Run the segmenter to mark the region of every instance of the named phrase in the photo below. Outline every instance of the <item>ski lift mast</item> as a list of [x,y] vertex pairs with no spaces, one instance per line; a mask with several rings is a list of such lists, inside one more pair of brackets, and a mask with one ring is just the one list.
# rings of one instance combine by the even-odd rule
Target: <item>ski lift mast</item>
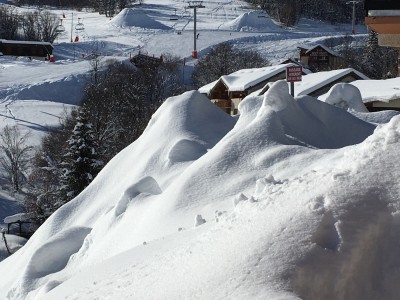
[[347,1],[346,4],[352,4],[353,8],[352,9],[352,33],[354,36],[355,32],[355,8],[356,4],[360,3],[360,1],[357,1],[353,0],[351,1]]
[[197,9],[200,8],[205,8],[202,3],[204,1],[189,1],[189,4],[187,8],[195,10],[194,11],[194,48],[192,52],[192,56],[193,58],[197,58],[196,39],[197,39],[196,26]]

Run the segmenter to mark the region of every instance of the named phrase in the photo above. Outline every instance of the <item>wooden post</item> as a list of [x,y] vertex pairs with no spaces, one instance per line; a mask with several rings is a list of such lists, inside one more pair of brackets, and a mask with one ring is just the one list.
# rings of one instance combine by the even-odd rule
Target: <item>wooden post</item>
[[294,82],[290,82],[290,92],[293,97],[294,97]]

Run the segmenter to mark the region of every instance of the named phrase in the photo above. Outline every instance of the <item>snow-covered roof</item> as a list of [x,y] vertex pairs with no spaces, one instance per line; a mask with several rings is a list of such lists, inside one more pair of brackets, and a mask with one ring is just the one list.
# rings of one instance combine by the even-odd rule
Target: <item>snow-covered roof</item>
[[32,214],[23,213],[19,213],[17,214],[13,214],[15,215],[8,216],[4,218],[4,223],[7,224],[8,224],[20,221],[25,221],[30,219],[31,217],[32,219]]
[[[237,91],[244,91],[282,72],[285,72],[287,67],[294,66],[299,66],[293,63],[283,64],[261,68],[245,69],[240,70],[228,75],[221,76],[220,80],[222,80],[227,87],[230,92]],[[312,73],[307,69],[303,69],[303,73]]]
[[363,102],[365,103],[377,101],[386,102],[396,99],[400,99],[400,78],[391,78],[393,79],[379,80],[358,80],[350,83],[355,86],[360,90]]
[[400,10],[369,10],[368,12],[368,16],[400,16]]
[[304,95],[308,95],[313,92],[319,89],[332,82],[350,74],[353,73],[365,80],[369,79],[367,76],[356,70],[351,68],[343,69],[321,72],[313,73],[306,75],[302,76],[302,81],[295,83],[295,95],[297,96]]
[[199,88],[198,91],[203,94],[209,94],[212,89],[216,84],[219,80],[220,79],[216,80],[210,83]]
[[53,45],[49,42],[33,41],[28,41],[12,40],[0,39],[0,43],[15,44],[30,44],[47,45],[51,46]]
[[298,48],[308,49],[307,50],[305,53],[307,54],[311,52],[315,49],[319,47],[323,48],[325,51],[334,56],[340,57],[340,54],[322,44],[318,44],[314,46],[299,46]]

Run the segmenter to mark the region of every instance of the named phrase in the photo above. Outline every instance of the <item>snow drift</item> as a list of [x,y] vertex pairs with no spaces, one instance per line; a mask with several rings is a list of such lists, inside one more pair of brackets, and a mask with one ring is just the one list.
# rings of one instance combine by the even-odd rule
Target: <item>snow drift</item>
[[151,29],[170,30],[171,28],[153,19],[146,14],[144,10],[140,9],[125,8],[109,22],[117,27],[138,27],[142,28]]
[[[394,299],[398,293],[395,283],[399,280],[400,261],[397,255],[399,230],[400,168],[397,157],[400,140],[400,116],[393,117],[389,123],[376,126],[363,121],[344,110],[308,97],[294,99],[289,95],[287,84],[282,81],[274,84],[264,97],[248,97],[240,105],[241,114],[237,122],[196,91],[168,99],[155,114],[142,136],[113,159],[86,190],[51,216],[20,251],[0,264],[1,274],[11,269],[19,270],[0,281],[0,297],[7,299],[61,299],[67,297],[78,299],[208,298],[321,299]],[[51,250],[57,248],[59,260],[45,263],[37,273],[38,265]],[[63,248],[67,238],[72,246]]]
[[251,11],[253,12],[248,12],[241,15],[235,19],[231,21],[225,23],[219,28],[221,29],[237,31],[245,31],[268,32],[272,32],[283,31],[265,12],[255,11]]

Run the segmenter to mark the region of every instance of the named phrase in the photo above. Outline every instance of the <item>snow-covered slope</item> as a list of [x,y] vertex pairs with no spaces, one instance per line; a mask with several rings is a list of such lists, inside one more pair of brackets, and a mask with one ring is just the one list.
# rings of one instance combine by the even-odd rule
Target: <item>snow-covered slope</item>
[[141,9],[137,9],[125,8],[109,22],[118,27],[138,27],[150,29],[156,29],[167,30],[171,28],[155,20],[150,17]]
[[282,31],[281,27],[274,22],[267,14],[261,11],[252,11],[243,14],[233,20],[222,25],[219,29],[226,29],[236,31],[244,31],[273,32],[277,32]]
[[0,273],[16,269],[0,282],[0,299],[63,299],[68,296],[75,299],[188,298],[225,298],[316,299],[322,295],[324,299],[393,299],[397,293],[395,282],[399,279],[396,270],[400,265],[396,252],[397,247],[399,196],[399,165],[396,154],[400,141],[400,117],[395,117],[388,123],[375,128],[341,109],[308,97],[295,100],[289,95],[286,83],[281,81],[274,84],[264,97],[248,97],[240,104],[241,115],[237,122],[195,91],[167,100],[154,116],[142,136],[113,159],[83,193],[59,210],[37,231],[24,248],[0,264]]

